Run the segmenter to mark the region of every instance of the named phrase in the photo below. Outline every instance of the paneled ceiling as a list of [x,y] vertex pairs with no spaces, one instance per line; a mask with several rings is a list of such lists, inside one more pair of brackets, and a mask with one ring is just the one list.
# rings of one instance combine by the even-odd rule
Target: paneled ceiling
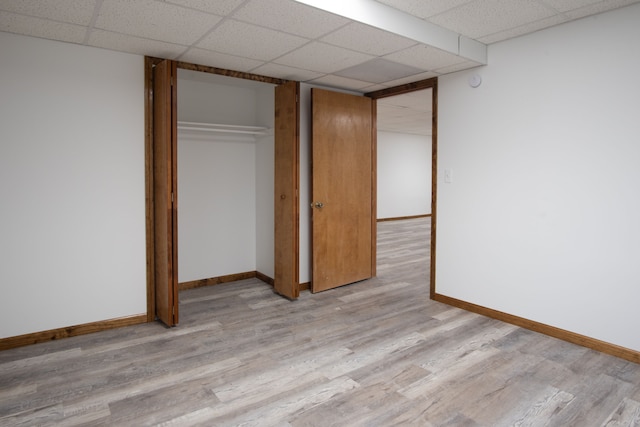
[[[280,78],[351,90],[364,93],[475,67],[482,63],[397,31],[389,31],[291,0],[0,0],[0,31],[20,34],[132,53],[172,59]],[[403,20],[458,36],[457,40],[470,39],[477,47],[486,45],[594,14],[640,2],[635,0],[338,0],[342,3],[354,2],[376,6],[394,16],[401,28]]]

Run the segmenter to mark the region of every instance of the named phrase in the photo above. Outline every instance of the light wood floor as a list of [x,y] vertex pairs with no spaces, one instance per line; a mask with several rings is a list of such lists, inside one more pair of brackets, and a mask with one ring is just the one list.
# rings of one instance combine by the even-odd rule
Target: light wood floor
[[598,426],[640,426],[640,365],[590,350],[428,300],[428,219],[379,223],[379,277],[319,294],[304,292],[299,300],[292,303],[273,294],[270,287],[255,279],[181,292],[181,325],[169,330],[158,324],[146,324],[0,352],[0,425],[223,426]]

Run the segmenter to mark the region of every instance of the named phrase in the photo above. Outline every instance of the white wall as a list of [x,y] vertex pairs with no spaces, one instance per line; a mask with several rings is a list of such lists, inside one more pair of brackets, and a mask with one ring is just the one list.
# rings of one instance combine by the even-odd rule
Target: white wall
[[256,237],[255,190],[255,141],[251,138],[233,138],[229,136],[218,139],[213,135],[198,135],[179,132],[178,153],[178,281],[185,282],[255,270]]
[[378,131],[377,136],[377,215],[378,219],[404,217],[431,214],[431,180],[431,137],[394,132]]
[[0,224],[0,279],[3,307],[0,311],[0,338],[146,313],[146,289],[144,155],[144,68],[143,57],[4,33],[0,33],[0,174],[0,198],[2,202],[2,220]]
[[[257,270],[268,275],[273,275],[273,134],[258,137],[244,134],[178,131],[178,270],[179,282],[183,282]],[[236,79],[221,79],[217,76],[205,75],[179,70],[178,93],[178,121],[273,127],[273,87],[267,84],[243,86],[243,82]],[[222,80],[215,84],[211,80]]]
[[[439,84],[438,218],[436,288],[439,293],[640,351],[640,335],[634,327],[640,323],[640,223],[637,216],[640,209],[640,84],[640,60],[637,43],[640,38],[640,4],[490,46],[488,67],[441,77]],[[481,87],[472,90],[466,80],[475,71],[484,78]],[[453,183],[443,183],[443,169],[453,170]]]

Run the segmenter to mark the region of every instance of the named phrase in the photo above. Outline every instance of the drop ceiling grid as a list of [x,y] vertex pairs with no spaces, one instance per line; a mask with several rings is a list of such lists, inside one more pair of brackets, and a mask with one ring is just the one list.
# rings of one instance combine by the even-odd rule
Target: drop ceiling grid
[[427,45],[416,45],[407,49],[384,56],[385,59],[423,69],[432,71],[436,69],[465,62],[464,58],[455,55]]
[[448,28],[458,33],[474,39],[518,27],[527,23],[539,21],[553,16],[556,12],[543,4],[526,0],[477,0],[441,14],[430,17],[429,21],[443,27]]
[[94,29],[89,32],[88,44],[92,46],[104,48],[108,49],[114,46],[122,46],[126,45],[128,52],[143,55],[155,56],[160,58],[177,59],[187,48],[187,46],[132,36],[120,33],[117,33],[99,29]]
[[217,0],[213,1],[209,0],[162,0],[168,3],[201,11],[215,14],[221,16],[225,16],[234,11],[239,6],[247,0]]
[[228,18],[218,26],[209,34],[197,43],[197,47],[223,53],[260,60],[269,61],[279,57],[309,42],[308,39],[234,20]]
[[610,10],[626,6],[640,2],[640,0],[605,0],[607,1],[602,1],[576,9],[569,10],[565,12],[565,15],[572,19],[576,19],[600,13]]
[[233,18],[242,21],[311,39],[316,39],[349,23],[349,20],[296,2],[292,0],[251,0],[233,14]]
[[368,92],[368,88],[372,86],[372,83],[354,79],[339,76],[332,74],[328,74],[324,76],[313,80],[308,83],[316,84],[324,86],[340,88],[345,89],[355,90],[364,92]]
[[372,55],[381,56],[395,52],[416,45],[416,41],[400,36],[356,22],[353,22],[345,26],[328,34],[320,39],[320,41],[337,46],[346,48]]
[[12,33],[22,34],[30,36],[79,44],[83,42],[86,34],[86,27],[78,25],[65,23],[36,17],[7,12],[0,11],[0,27],[4,31]]
[[[406,83],[475,67],[480,64],[414,41],[290,0],[48,0],[0,0],[0,30],[14,33],[99,47],[143,55],[148,55],[302,81],[313,81],[365,92]],[[575,19],[640,2],[636,0],[378,0],[378,1],[460,33],[477,37],[480,42],[493,43]],[[362,76],[333,74],[377,58],[418,68],[423,71],[407,77],[369,85]]]
[[[264,64],[264,61],[260,61],[252,59],[213,51],[199,48],[192,48],[178,58],[182,61],[209,66],[226,69],[244,72],[248,72]],[[278,76],[270,76],[274,78]]]
[[257,74],[280,78],[288,80],[305,81],[316,79],[324,75],[324,73],[320,73],[313,71],[272,63],[267,63],[253,69],[252,72]]
[[379,2],[416,16],[423,19],[442,13],[464,4],[469,3],[474,0],[432,0],[428,1],[422,0],[376,0]]
[[335,46],[317,42],[312,42],[304,46],[277,59],[273,62],[283,65],[289,65],[297,68],[308,69],[323,73],[332,73],[366,61],[375,58],[372,56]]
[[222,17],[216,15],[200,12],[171,4],[152,0],[138,0],[134,2],[127,0],[109,0],[103,2],[95,24],[95,28],[166,42],[184,45],[190,45],[197,41],[220,21]]
[[96,4],[96,0],[60,0],[45,2],[41,0],[23,0],[19,1],[11,0],[0,0],[0,10],[41,18],[62,22],[86,26],[90,24]]

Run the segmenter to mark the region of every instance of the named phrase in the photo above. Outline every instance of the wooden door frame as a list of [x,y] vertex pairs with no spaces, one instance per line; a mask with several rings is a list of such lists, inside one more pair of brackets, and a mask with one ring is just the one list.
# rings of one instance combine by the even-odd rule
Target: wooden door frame
[[432,89],[432,178],[431,201],[431,230],[430,253],[430,298],[433,300],[436,294],[435,277],[436,244],[437,206],[437,133],[438,111],[437,107],[438,101],[438,78],[432,78],[398,86],[367,93],[365,95],[375,100],[379,99],[427,89]]
[[300,146],[300,110],[299,106],[300,92],[300,83],[293,81],[277,86],[274,91],[275,114],[274,123],[274,227],[274,268],[273,287],[275,292],[282,296],[291,300],[298,299],[300,290],[299,269],[299,230],[300,208],[299,186]]
[[[154,193],[153,164],[153,132],[154,128],[153,111],[153,69],[155,65],[164,60],[163,58],[145,56],[144,63],[144,96],[145,120],[144,124],[145,134],[145,197],[146,237],[146,247],[147,299],[147,322],[153,322],[156,318],[155,291],[154,218]],[[278,85],[289,82],[289,80],[275,78],[254,74],[194,64],[186,62],[176,61],[177,68],[208,73]]]

